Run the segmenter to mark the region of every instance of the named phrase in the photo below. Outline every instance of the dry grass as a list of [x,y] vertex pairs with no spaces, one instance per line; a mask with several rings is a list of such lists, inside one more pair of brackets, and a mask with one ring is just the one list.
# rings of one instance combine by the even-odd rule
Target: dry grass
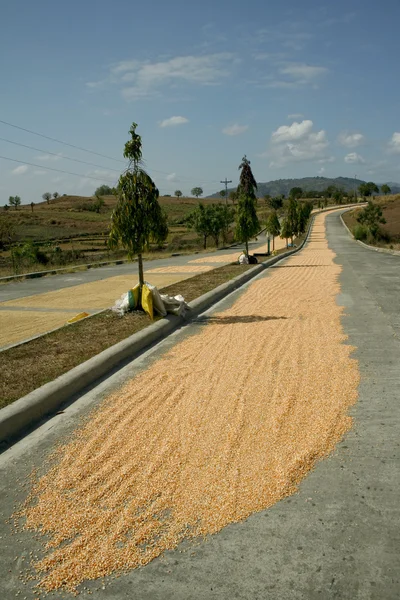
[[[5,406],[57,377],[109,347],[151,324],[148,316],[141,313],[130,313],[121,318],[116,316],[111,310],[84,320],[64,327],[56,331],[17,347],[0,352],[2,376],[0,382],[0,408]],[[162,290],[171,295],[180,294],[189,302],[248,269],[249,266],[229,265],[179,282],[167,287]],[[40,361],[40,368],[38,368],[38,356]]]
[[176,345],[164,356],[107,399],[54,455],[46,473],[36,481],[29,499],[17,517],[25,517],[25,528],[45,536],[47,542],[41,559],[33,561],[42,590],[75,589],[81,582],[144,566],[167,549],[175,548],[182,539],[216,533],[230,523],[237,522],[293,493],[317,460],[327,455],[352,425],[347,409],[356,401],[359,378],[356,361],[350,357],[352,348],[346,345],[340,321],[342,310],[334,301],[341,290],[337,279],[341,269],[324,238],[324,216],[319,216],[314,227],[314,238],[304,251],[271,270],[270,276],[256,280],[229,310],[213,315],[199,332]]
[[[400,245],[400,195],[391,195],[393,196],[381,197],[373,200],[373,202],[377,204],[382,208],[383,216],[386,220],[386,224],[381,226],[382,230],[390,236],[391,240],[388,244],[380,241],[374,245],[389,248],[392,244],[395,249]],[[343,219],[351,232],[358,223],[357,219],[357,215],[362,209],[361,207],[343,214]]]

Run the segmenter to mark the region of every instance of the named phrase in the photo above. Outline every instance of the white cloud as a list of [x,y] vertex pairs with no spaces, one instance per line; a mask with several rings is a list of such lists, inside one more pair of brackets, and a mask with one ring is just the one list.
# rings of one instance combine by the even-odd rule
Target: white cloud
[[289,126],[282,126],[272,133],[271,140],[272,143],[270,151],[266,153],[271,158],[270,167],[282,167],[289,163],[307,161],[324,158],[323,154],[329,143],[326,136],[326,132],[322,130],[316,132],[312,131],[314,123],[310,120],[305,120],[300,123],[296,122]]
[[19,175],[23,174],[28,170],[28,166],[26,165],[22,165],[13,169],[11,172],[14,175]]
[[46,171],[42,170],[36,170],[32,173],[37,176],[41,176],[46,174]]
[[189,122],[190,121],[186,118],[181,116],[173,116],[160,122],[159,125],[161,128],[170,127],[181,125]]
[[303,63],[293,63],[289,65],[280,69],[280,73],[284,75],[288,75],[299,82],[306,83],[310,82],[316,79],[322,75],[328,72],[328,69],[324,67],[308,65]]
[[344,159],[345,162],[349,164],[365,164],[365,160],[362,156],[355,152],[354,152],[347,154]]
[[236,123],[235,124],[225,127],[222,131],[225,135],[234,136],[239,135],[243,133],[248,130],[248,126],[246,125],[240,125]]
[[294,122],[289,126],[284,125],[279,127],[274,133],[273,131],[271,138],[273,143],[279,143],[287,141],[298,140],[308,135],[311,131],[314,123],[310,120],[304,120],[301,122]]
[[360,145],[362,145],[365,140],[364,134],[358,133],[353,133],[353,134],[346,132],[341,132],[338,138],[339,143],[344,146],[350,148],[354,148]]
[[304,118],[304,115],[300,113],[293,113],[295,114],[290,114],[286,117],[290,120]]
[[326,168],[322,167],[318,170],[318,174],[321,175],[323,175],[324,171],[325,173],[325,169]]
[[400,153],[400,132],[394,132],[391,139],[389,143],[389,148],[391,152],[396,153]]
[[171,182],[175,182],[177,179],[176,173],[175,172],[173,173],[168,174],[166,178],[167,180],[167,181]]
[[[115,64],[111,67],[107,83],[113,86],[118,85],[122,86],[121,94],[127,100],[135,100],[154,95],[158,89],[164,86],[174,86],[180,83],[204,85],[219,85],[222,79],[229,75],[232,67],[235,63],[235,58],[232,53],[223,52],[196,56],[191,55],[174,57],[167,60],[149,61],[126,60]],[[103,85],[104,81],[86,83],[89,88],[95,88]],[[132,86],[124,87],[128,82]]]
[[36,156],[35,157],[36,160],[45,161],[57,161],[62,159],[63,157],[61,153],[60,153],[56,155],[50,154],[44,154]]
[[334,156],[330,156],[328,157],[324,157],[320,159],[317,160],[317,163],[320,164],[332,163],[336,161],[336,159]]

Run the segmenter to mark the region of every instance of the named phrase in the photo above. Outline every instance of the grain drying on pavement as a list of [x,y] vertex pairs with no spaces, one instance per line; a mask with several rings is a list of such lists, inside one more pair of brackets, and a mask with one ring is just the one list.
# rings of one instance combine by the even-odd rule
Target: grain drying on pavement
[[35,481],[30,498],[19,514],[25,528],[46,534],[44,557],[34,563],[42,590],[53,590],[63,587],[73,591],[82,581],[143,566],[184,539],[215,533],[228,524],[237,522],[293,493],[317,460],[328,454],[351,426],[348,408],[356,401],[359,378],[357,364],[351,356],[352,348],[346,344],[340,321],[342,310],[334,301],[340,290],[338,279],[341,267],[334,263],[335,254],[327,247],[323,214],[315,221],[309,245],[300,253],[273,267],[267,275],[252,283],[231,308],[210,317],[196,335],[189,336],[106,400],[64,446],[56,451],[46,473]]

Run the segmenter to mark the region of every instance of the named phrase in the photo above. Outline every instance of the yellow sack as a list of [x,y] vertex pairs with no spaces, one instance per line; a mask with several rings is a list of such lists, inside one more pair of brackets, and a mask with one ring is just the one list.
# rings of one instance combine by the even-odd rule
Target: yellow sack
[[128,295],[129,307],[130,310],[134,310],[138,306],[139,302],[139,284],[136,285],[136,286],[128,291]]
[[151,290],[149,289],[147,285],[143,285],[142,292],[142,307],[144,311],[148,314],[151,320],[153,320],[154,316],[153,309],[153,298]]

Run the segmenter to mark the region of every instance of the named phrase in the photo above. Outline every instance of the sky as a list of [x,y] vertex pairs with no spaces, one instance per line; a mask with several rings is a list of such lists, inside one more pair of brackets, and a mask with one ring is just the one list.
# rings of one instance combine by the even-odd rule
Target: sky
[[187,196],[195,185],[203,188],[205,196],[222,189],[225,177],[237,185],[241,158],[247,154],[257,181],[318,176],[335,177],[344,176],[379,182],[400,181],[400,82],[398,75],[400,1],[335,0],[272,1],[258,0],[203,0],[195,3],[187,0],[127,0],[11,1],[0,0],[0,206],[8,202],[9,195],[20,195],[22,203],[39,202],[44,192],[89,195],[103,183],[114,186],[125,167],[123,150],[132,121],[138,124],[137,132],[143,137],[143,159],[161,194],[172,194],[179,189]]

